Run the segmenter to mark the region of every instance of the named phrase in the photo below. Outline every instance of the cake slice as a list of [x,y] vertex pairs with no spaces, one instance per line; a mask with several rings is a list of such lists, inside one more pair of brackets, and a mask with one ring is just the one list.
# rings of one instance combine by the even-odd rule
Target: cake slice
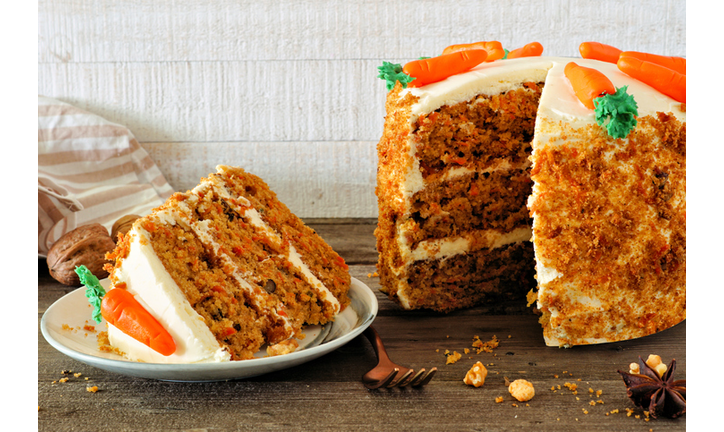
[[115,261],[110,271],[111,289],[127,289],[164,327],[176,342],[176,352],[167,356],[160,354],[109,323],[108,336],[110,345],[130,359],[150,362],[187,363],[251,359],[266,343],[268,354],[281,354],[294,351],[303,325],[328,323],[349,304],[348,292],[350,279],[344,260],[284,205],[261,179],[238,168],[219,166],[216,173],[205,178],[191,191],[175,194],[149,215],[135,221],[132,228],[109,257]]

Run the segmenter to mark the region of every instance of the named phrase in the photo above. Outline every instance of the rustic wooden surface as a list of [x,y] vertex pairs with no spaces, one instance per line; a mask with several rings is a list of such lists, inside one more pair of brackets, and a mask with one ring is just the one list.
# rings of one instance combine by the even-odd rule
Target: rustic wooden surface
[[[537,317],[520,305],[512,304],[470,309],[445,315],[418,311],[402,311],[379,292],[378,278],[368,276],[375,271],[374,220],[324,220],[307,221],[350,263],[351,274],[376,291],[380,310],[373,324],[383,338],[392,360],[413,368],[438,368],[438,374],[424,389],[367,390],[360,382],[361,375],[376,364],[375,354],[367,340],[360,336],[337,350],[314,361],[289,369],[250,379],[208,383],[178,383],[128,377],[94,368],[69,358],[52,348],[38,331],[38,429],[44,431],[144,430],[149,431],[314,430],[456,430],[519,430],[663,431],[686,430],[686,418],[645,420],[644,412],[629,401],[617,369],[625,369],[638,355],[659,354],[666,362],[675,357],[678,364],[677,377],[686,378],[686,323],[639,340],[569,349],[545,347]],[[47,307],[74,288],[61,285],[49,277],[44,260],[39,260],[38,324]],[[515,404],[504,384],[506,376],[511,381],[524,377],[535,385],[536,395],[530,402]],[[467,387],[461,379],[476,360],[484,363],[490,372],[482,388]],[[476,354],[470,344],[476,334],[485,342],[495,335],[502,341],[492,353]],[[455,364],[445,365],[445,350],[462,352],[466,347],[472,350]],[[59,384],[64,369],[83,374]],[[86,385],[98,385],[98,393],[86,392]],[[566,383],[576,384],[578,395],[566,388]],[[600,398],[590,394],[601,389]],[[503,395],[503,403],[493,401]]]
[[294,212],[303,217],[377,217],[375,196],[376,144],[382,134],[386,88],[376,69],[385,61],[402,63],[441,52],[449,44],[498,39],[509,50],[537,40],[545,47],[544,55],[579,56],[578,45],[587,40],[603,42],[623,49],[681,56],[686,56],[687,4],[685,0],[592,1],[584,0],[505,0],[443,0],[187,0],[181,3],[152,0],[39,0],[37,25],[38,93],[67,102],[129,128],[177,191],[192,188],[219,163],[241,166],[264,178]]

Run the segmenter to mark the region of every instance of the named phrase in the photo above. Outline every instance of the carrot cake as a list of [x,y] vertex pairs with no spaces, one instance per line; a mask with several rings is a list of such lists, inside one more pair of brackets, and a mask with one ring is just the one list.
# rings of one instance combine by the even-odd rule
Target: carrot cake
[[270,355],[294,351],[303,325],[328,323],[349,304],[348,291],[351,279],[345,261],[284,205],[261,179],[238,168],[219,166],[217,172],[206,177],[191,191],[175,194],[149,215],[137,220],[110,256],[115,261],[110,271],[111,290],[126,289],[161,325],[172,336],[175,348],[171,354],[160,353],[109,323],[108,338],[111,346],[131,360],[168,363],[191,363],[251,359],[265,344]]
[[[483,62],[464,72],[415,88],[401,70],[379,70],[388,83],[384,131],[378,146],[377,193],[380,218],[375,232],[379,254],[378,269],[382,291],[405,309],[425,308],[446,312],[487,302],[528,298],[540,312],[547,345],[566,346],[630,339],[671,327],[685,318],[686,184],[686,105],[623,73],[616,64],[595,60],[536,56]],[[632,129],[623,136],[612,136],[607,123],[596,122],[596,112],[582,104],[564,70],[571,61],[601,73],[635,100]]]

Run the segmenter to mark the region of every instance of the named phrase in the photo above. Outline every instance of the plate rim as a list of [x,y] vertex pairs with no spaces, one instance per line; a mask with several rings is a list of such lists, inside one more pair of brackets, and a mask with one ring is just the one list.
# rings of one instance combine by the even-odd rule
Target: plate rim
[[[49,312],[57,305],[84,287],[78,288],[64,295],[47,308],[41,319],[40,326],[41,332],[46,341],[54,348],[69,357],[100,369],[122,374],[165,381],[201,382],[248,378],[265,374],[291,367],[317,358],[339,348],[361,334],[376,318],[378,311],[378,301],[372,289],[358,279],[351,276],[349,292],[369,300],[361,304],[369,304],[369,310],[360,310],[354,309],[358,317],[358,322],[353,328],[344,334],[330,341],[324,341],[318,345],[284,355],[236,361],[212,363],[154,363],[140,362],[123,359],[110,359],[81,352],[67,346],[52,336],[47,317]],[[232,372],[238,370],[239,374],[216,378],[186,379],[180,378],[170,379],[159,376],[177,373],[212,372]],[[241,373],[245,370],[254,371],[249,374]],[[349,307],[353,307],[353,301]]]

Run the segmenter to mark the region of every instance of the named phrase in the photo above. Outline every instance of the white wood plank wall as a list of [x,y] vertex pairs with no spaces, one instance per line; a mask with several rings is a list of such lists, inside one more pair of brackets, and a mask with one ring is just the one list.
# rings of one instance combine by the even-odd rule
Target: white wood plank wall
[[217,164],[239,165],[264,178],[292,210],[302,217],[375,217],[376,144],[383,128],[385,86],[376,76],[381,61],[403,62],[438,54],[447,44],[499,39],[509,50],[533,41],[541,42],[547,55],[578,56],[578,43],[588,40],[605,42],[623,49],[686,56],[686,4],[685,0],[582,1],[344,0],[198,0],[176,1],[138,0],[38,0],[38,93],[67,102],[129,127],[177,191],[190,189]]

